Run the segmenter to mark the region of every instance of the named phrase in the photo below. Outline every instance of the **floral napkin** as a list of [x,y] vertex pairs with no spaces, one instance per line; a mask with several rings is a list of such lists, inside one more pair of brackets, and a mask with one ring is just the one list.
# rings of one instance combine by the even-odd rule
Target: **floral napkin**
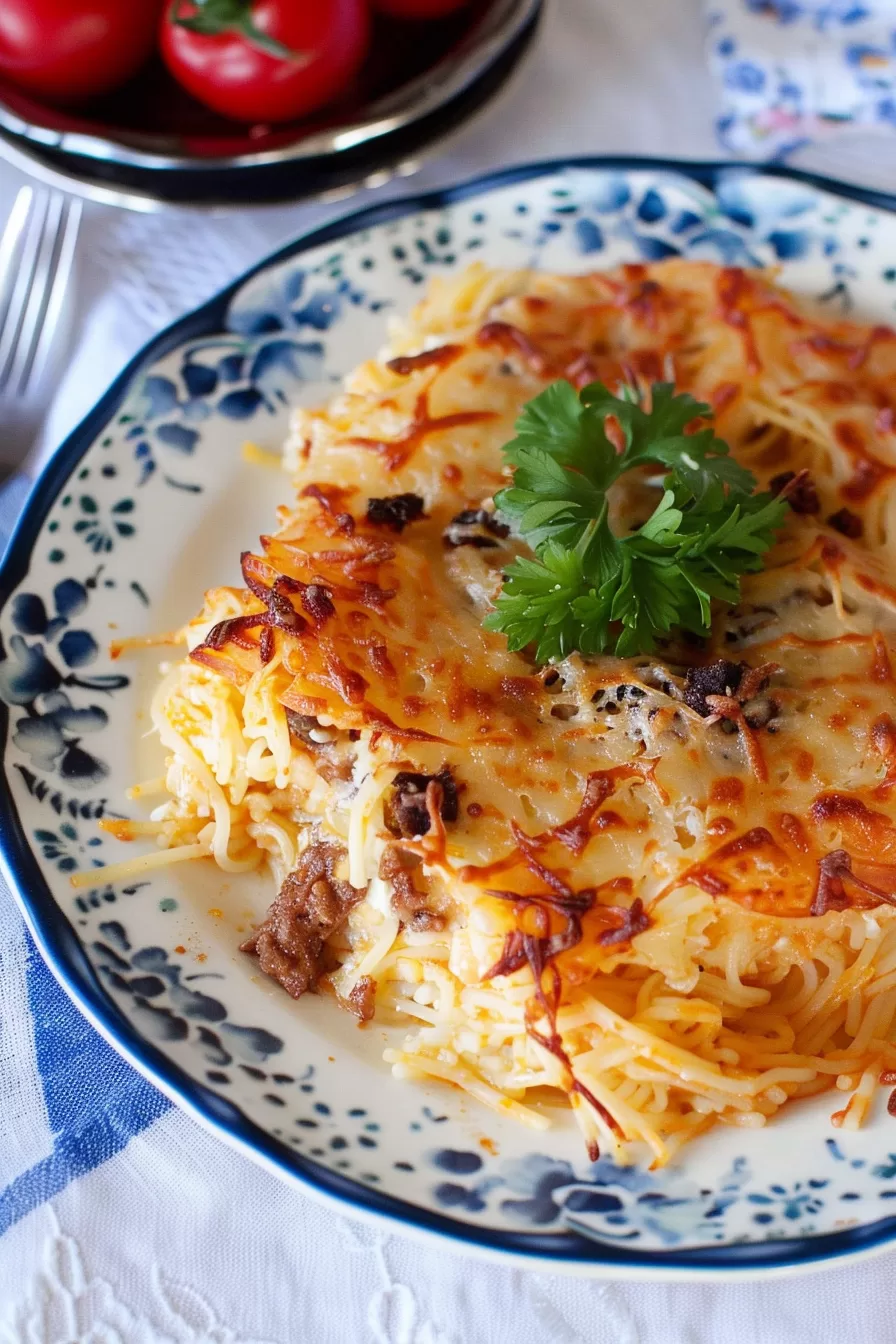
[[896,139],[896,0],[717,0],[707,4],[709,61],[722,89],[723,103],[716,125],[719,140],[728,153],[758,159],[782,159],[809,144],[855,128],[885,132]]

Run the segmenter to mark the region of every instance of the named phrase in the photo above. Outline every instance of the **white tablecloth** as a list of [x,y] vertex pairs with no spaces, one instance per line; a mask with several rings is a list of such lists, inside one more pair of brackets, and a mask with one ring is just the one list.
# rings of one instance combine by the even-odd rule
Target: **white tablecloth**
[[[374,1344],[786,1344],[896,1341],[896,1302],[890,1286],[896,1255],[822,1273],[808,1280],[663,1285],[583,1281],[470,1261],[446,1246],[360,1224],[288,1188],[171,1109],[116,1155],[19,1220],[0,1240],[0,1341],[7,1344],[256,1344]],[[452,182],[510,162],[562,154],[616,152],[708,158],[718,155],[712,127],[718,99],[703,59],[703,28],[699,0],[553,0],[537,52],[499,104],[459,135],[416,179],[412,188]],[[156,330],[287,238],[348,207],[291,206],[219,218],[177,214],[139,216],[88,209],[81,238],[71,330],[41,441],[49,452],[96,399],[129,356]],[[24,1144],[39,1147],[47,1120],[38,1100],[4,1074],[3,1042],[18,1030],[15,968],[23,956],[23,927],[7,893],[0,889],[0,1109]],[[836,146],[802,153],[801,163],[884,185],[896,186],[896,143],[842,138]],[[0,166],[0,217],[21,179]]]

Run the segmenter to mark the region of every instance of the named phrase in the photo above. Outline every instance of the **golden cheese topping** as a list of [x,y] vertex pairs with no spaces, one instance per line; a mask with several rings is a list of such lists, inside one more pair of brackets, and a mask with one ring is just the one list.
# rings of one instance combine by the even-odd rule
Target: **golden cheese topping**
[[[896,1012],[896,710],[893,681],[896,334],[808,314],[762,274],[673,260],[576,277],[472,268],[458,279],[436,282],[382,357],[361,367],[327,408],[295,412],[286,458],[293,489],[274,531],[243,557],[244,590],[214,589],[186,634],[191,654],[167,675],[152,710],[169,755],[170,800],[156,816],[172,854],[210,854],[232,871],[267,863],[278,886],[322,838],[345,850],[338,877],[364,895],[332,926],[321,923],[317,984],[418,1029],[389,1059],[398,1075],[442,1077],[531,1125],[546,1121],[527,1097],[546,1085],[567,1093],[589,1144],[665,1162],[679,1144],[716,1121],[757,1126],[789,1099],[835,1085],[853,1094],[838,1123],[857,1124],[870,1104],[871,1082],[896,1056],[889,1039]],[[788,473],[808,471],[764,571],[744,579],[740,606],[716,611],[709,640],[672,641],[637,659],[578,656],[546,668],[481,627],[510,558],[527,550],[494,513],[493,494],[508,480],[501,453],[522,405],[559,376],[575,384],[669,381],[715,408],[717,432],[764,486],[780,489]],[[613,487],[613,528],[642,522],[660,495],[658,478]]]

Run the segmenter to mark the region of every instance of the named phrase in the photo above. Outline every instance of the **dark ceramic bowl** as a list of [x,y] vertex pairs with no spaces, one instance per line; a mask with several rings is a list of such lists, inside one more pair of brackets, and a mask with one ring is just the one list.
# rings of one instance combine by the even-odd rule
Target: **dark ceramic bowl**
[[376,18],[370,56],[339,102],[304,120],[278,126],[247,126],[226,120],[201,105],[176,84],[157,58],[123,89],[70,111],[52,107],[0,80],[0,155],[44,180],[90,198],[145,209],[166,205],[216,206],[271,202],[341,194],[413,169],[427,150],[465,122],[494,97],[531,47],[545,0],[475,0],[447,19],[423,24]]

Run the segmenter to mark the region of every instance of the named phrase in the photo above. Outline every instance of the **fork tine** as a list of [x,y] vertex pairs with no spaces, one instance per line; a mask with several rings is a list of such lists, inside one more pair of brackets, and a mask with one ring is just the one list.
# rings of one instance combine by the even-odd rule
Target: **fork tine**
[[34,190],[29,184],[20,188],[0,240],[0,333],[4,330],[8,315],[17,272],[14,264],[22,239],[34,196]]
[[26,296],[17,339],[7,370],[7,389],[14,397],[22,394],[25,375],[30,364],[34,345],[39,333],[39,324],[46,301],[48,280],[51,273],[53,255],[58,235],[62,199],[58,192],[46,193],[46,200],[40,224],[37,248],[35,252],[30,286]]
[[0,335],[0,393],[7,390],[35,276],[49,200],[49,193],[42,190],[33,196],[23,231],[21,252],[17,258],[13,283],[5,320]]
[[18,338],[8,371],[8,388],[13,396],[23,396],[40,334],[55,268],[55,260],[61,234],[64,197],[55,191],[48,194],[42,221],[31,281],[19,329]]
[[47,267],[44,280],[41,286],[40,302],[34,315],[31,338],[27,350],[23,341],[19,392],[24,396],[37,385],[43,372],[54,337],[74,257],[81,216],[81,202],[67,197],[60,197],[58,217],[47,256]]

